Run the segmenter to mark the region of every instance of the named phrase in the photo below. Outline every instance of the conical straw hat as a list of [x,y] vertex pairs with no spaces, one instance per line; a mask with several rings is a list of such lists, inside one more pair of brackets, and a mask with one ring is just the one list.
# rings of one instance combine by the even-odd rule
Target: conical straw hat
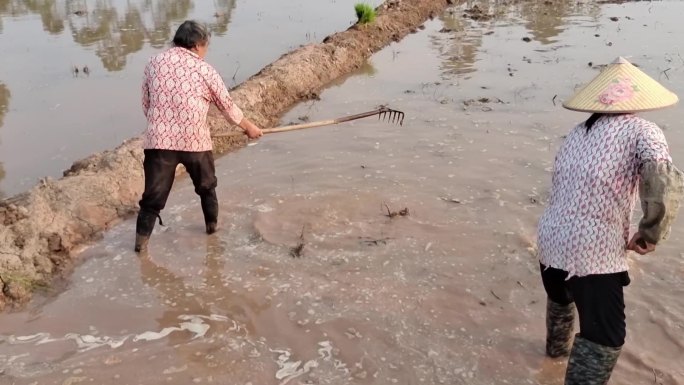
[[678,100],[677,96],[622,57],[618,57],[615,61],[608,66],[589,83],[563,104],[566,109],[586,112],[609,113],[627,113],[654,110],[674,105]]

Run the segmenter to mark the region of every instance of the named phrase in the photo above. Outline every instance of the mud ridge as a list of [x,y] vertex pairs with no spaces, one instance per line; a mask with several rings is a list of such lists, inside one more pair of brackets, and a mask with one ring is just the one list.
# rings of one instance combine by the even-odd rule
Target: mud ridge
[[[61,179],[45,178],[28,191],[0,202],[0,309],[15,308],[27,303],[35,291],[50,287],[55,279],[68,273],[78,253],[78,247],[96,239],[106,230],[124,218],[135,215],[143,186],[142,159],[142,138],[131,138],[116,148],[75,162]],[[327,37],[321,43],[304,46],[283,56],[231,91],[233,97],[251,119],[263,127],[270,127],[278,121],[278,117],[298,101],[309,98],[329,82],[360,67],[370,55],[392,42],[400,40],[423,23],[457,2],[452,0],[388,0],[379,7],[376,21],[370,25],[354,25],[347,30]],[[222,154],[246,145],[244,137],[215,138],[214,152]],[[211,112],[208,120],[212,132],[233,130],[217,112]]]

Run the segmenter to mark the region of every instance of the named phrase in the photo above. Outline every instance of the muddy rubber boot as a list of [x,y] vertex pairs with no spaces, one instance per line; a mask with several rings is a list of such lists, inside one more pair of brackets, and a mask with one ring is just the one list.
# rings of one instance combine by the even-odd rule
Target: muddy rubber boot
[[154,228],[156,219],[157,219],[158,215],[141,210],[138,215],[136,225],[136,237],[135,242],[134,251],[139,253],[146,250],[148,242]]
[[547,298],[546,327],[547,331],[546,342],[546,355],[551,358],[566,357],[570,354],[573,333],[575,308],[575,304],[571,303],[567,305],[561,305]]
[[217,230],[217,222],[219,206],[215,190],[214,189],[210,190],[212,191],[201,196],[201,202],[202,210],[204,215],[206,230],[206,234],[214,234]]
[[566,373],[565,381],[565,385],[603,385],[607,384],[622,349],[600,345],[576,335],[570,356]]
[[150,236],[140,235],[141,234],[136,234],[136,236],[134,250],[136,253],[140,253],[146,251]]

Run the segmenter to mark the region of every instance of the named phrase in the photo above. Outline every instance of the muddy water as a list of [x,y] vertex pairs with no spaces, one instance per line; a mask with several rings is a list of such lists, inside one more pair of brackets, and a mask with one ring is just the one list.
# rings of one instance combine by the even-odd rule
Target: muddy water
[[[0,197],[12,195],[30,188],[43,176],[57,177],[75,161],[96,152],[112,148],[144,130],[144,119],[139,105],[142,70],[150,56],[166,47],[178,25],[185,19],[195,19],[207,23],[214,33],[207,59],[216,67],[230,86],[238,84],[281,55],[303,44],[318,42],[331,33],[346,29],[355,19],[352,0],[305,0],[289,1],[267,0],[221,0],[209,1],[175,0],[134,1],[54,0],[48,1],[0,0],[0,43],[4,48],[0,66]],[[369,4],[377,5],[381,0],[372,0]]]
[[[64,291],[34,302],[29,311],[2,316],[0,323],[0,382],[10,384],[187,384],[191,383],[254,384],[560,384],[565,364],[543,358],[545,300],[533,254],[535,225],[546,201],[553,155],[569,127],[586,116],[560,108],[562,99],[617,55],[625,55],[677,93],[684,94],[677,39],[684,27],[678,20],[684,9],[681,2],[644,2],[601,6],[575,2],[566,6],[537,3],[493,9],[497,17],[485,21],[462,20],[460,8],[426,24],[425,29],[375,55],[359,73],[339,81],[321,94],[322,100],[299,105],[283,118],[283,122],[324,119],[388,104],[407,113],[403,127],[370,119],[338,126],[266,136],[252,145],[217,161],[222,230],[211,236],[204,235],[199,203],[187,178],[179,181],[163,214],[167,227],[157,227],[147,255],[138,257],[131,251],[135,223],[126,221],[82,253],[82,265],[76,269]],[[669,240],[652,256],[631,258],[632,283],[627,290],[628,339],[611,384],[684,384],[684,287],[682,283],[684,234],[679,219]],[[664,127],[676,162],[682,162],[681,106],[646,115]],[[388,217],[407,207],[409,215]]]

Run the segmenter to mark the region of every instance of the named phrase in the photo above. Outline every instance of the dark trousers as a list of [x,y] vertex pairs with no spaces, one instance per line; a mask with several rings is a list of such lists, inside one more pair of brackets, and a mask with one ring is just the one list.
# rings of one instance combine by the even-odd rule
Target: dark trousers
[[541,274],[544,287],[550,300],[561,305],[568,305],[574,301],[578,312],[580,327],[580,337],[600,345],[617,348],[623,346],[626,334],[625,307],[623,291],[623,287],[629,285],[630,279],[627,271],[609,274],[598,274],[579,277],[575,276],[566,281],[568,273],[562,270],[541,266]]
[[[139,202],[141,214],[156,218],[165,206],[174,181],[176,168],[180,163],[185,167],[195,187],[195,191],[200,197],[206,223],[216,222],[218,215],[218,203],[215,189],[217,185],[213,155],[211,151],[201,152],[191,152],[168,150],[144,149],[144,162],[145,188],[142,198]],[[137,233],[148,236],[152,229],[142,225]]]

